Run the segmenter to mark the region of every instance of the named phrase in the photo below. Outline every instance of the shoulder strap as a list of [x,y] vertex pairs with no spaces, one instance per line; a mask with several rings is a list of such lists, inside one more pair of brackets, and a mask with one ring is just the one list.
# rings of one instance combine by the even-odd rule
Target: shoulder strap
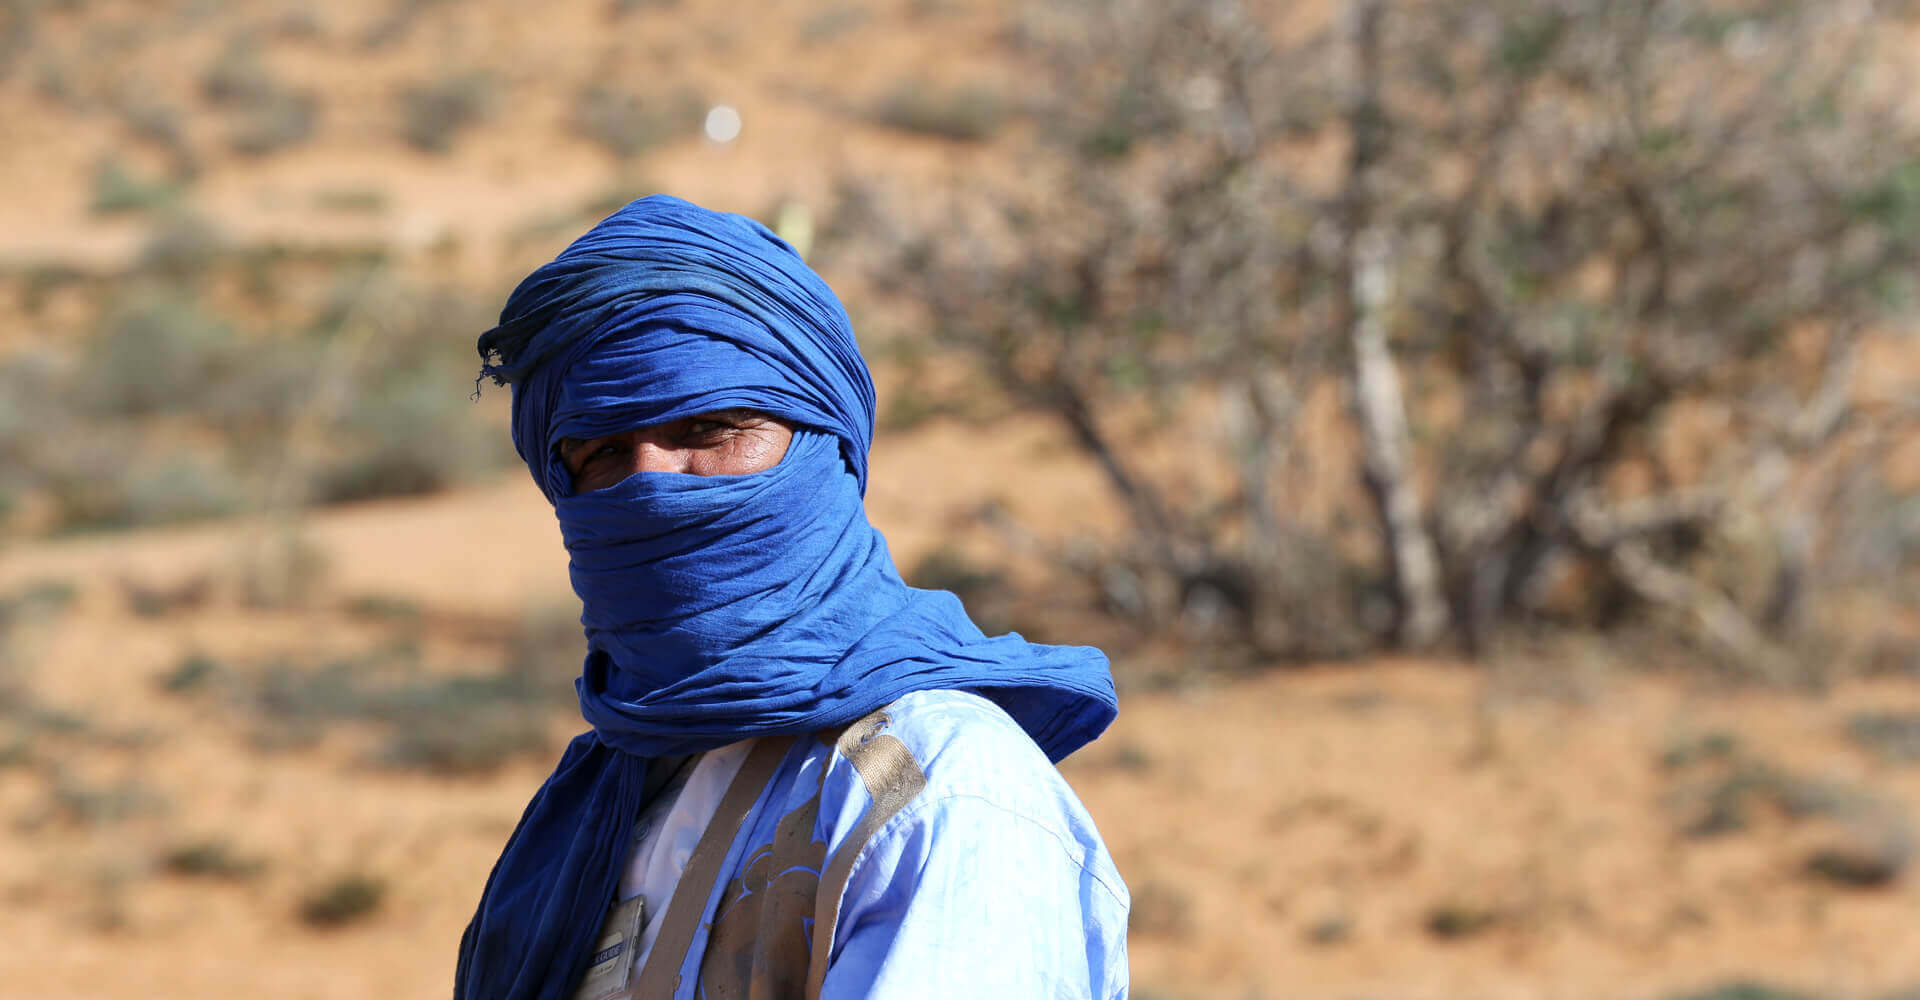
[[681,971],[694,937],[702,922],[726,857],[741,827],[796,738],[766,737],[758,741],[728,787],[676,883],[659,933],[630,995],[637,998],[670,998],[677,993]]
[[842,899],[855,861],[878,830],[926,787],[925,774],[902,741],[884,731],[890,721],[883,708],[856,722],[841,734],[834,749],[855,767],[872,801],[859,823],[831,859],[818,884],[805,1000],[818,1000],[824,982]]

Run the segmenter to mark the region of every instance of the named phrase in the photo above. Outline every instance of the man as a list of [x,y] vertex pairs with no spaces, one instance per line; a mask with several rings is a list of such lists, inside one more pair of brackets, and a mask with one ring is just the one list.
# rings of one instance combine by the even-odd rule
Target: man
[[621,209],[521,283],[480,345],[485,375],[512,386],[513,441],[559,518],[590,649],[576,690],[590,731],[574,740],[511,836],[461,942],[456,998],[722,998],[1125,997],[1127,893],[1092,822],[1051,764],[1099,735],[1116,712],[1111,675],[1099,651],[983,636],[951,594],[907,588],[862,508],[875,391],[839,300],[784,242],[753,221],[654,196]]

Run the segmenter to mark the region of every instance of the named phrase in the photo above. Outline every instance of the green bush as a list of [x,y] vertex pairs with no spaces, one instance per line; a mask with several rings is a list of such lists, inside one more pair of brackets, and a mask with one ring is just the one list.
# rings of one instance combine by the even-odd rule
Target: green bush
[[227,252],[227,242],[217,227],[196,215],[183,213],[164,216],[149,236],[138,255],[135,265],[136,271],[167,283],[170,287],[183,290],[194,287]]
[[490,74],[478,71],[457,74],[407,88],[401,94],[404,137],[409,144],[423,152],[448,153],[459,134],[485,121],[494,109],[496,87]]
[[508,642],[508,653],[503,673],[515,678],[532,697],[565,701],[573,695],[572,679],[578,674],[586,649],[578,604],[530,610],[523,616]]
[[1194,928],[1192,894],[1186,889],[1171,883],[1149,880],[1134,891],[1128,917],[1129,932],[1154,937],[1180,938],[1188,936]]
[[78,588],[65,580],[38,580],[26,584],[18,592],[0,597],[0,629],[21,621],[44,622],[64,612],[78,597]]
[[[943,546],[929,552],[905,573],[905,580],[912,586],[924,589],[949,591],[957,596],[980,627],[990,635],[1016,630],[1017,599],[1008,585],[1003,571],[994,567],[981,565],[955,547]],[[1027,620],[1029,627],[1037,623]]]
[[214,458],[190,452],[160,455],[136,464],[126,482],[123,516],[119,519],[122,524],[167,524],[229,515],[240,509],[245,500],[246,490],[229,469]]
[[237,153],[247,156],[263,156],[303,142],[312,136],[318,128],[321,107],[317,96],[308,93],[276,92],[269,97],[250,106],[236,117],[236,122],[228,138],[229,145]]
[[178,189],[172,182],[136,177],[117,157],[107,157],[101,161],[94,172],[90,209],[95,215],[111,215],[149,211],[167,206],[178,197]]
[[137,299],[110,314],[90,343],[85,363],[92,411],[121,416],[147,416],[191,407],[237,361],[233,328],[183,298],[165,295]]
[[631,157],[647,149],[699,134],[707,105],[700,95],[684,90],[669,96],[651,99],[596,83],[583,90],[575,101],[572,123],[576,133],[598,144],[619,158]]
[[371,759],[380,766],[396,770],[417,771],[446,776],[460,776],[492,773],[514,758],[544,754],[551,744],[544,723],[521,712],[496,710],[468,711],[449,714],[423,713],[411,725],[394,727]]
[[133,778],[105,784],[94,784],[64,771],[56,774],[50,790],[50,819],[77,826],[95,826],[116,824],[140,816],[163,812],[167,807],[167,801],[161,794]]
[[171,669],[156,679],[157,689],[170,694],[188,694],[202,689],[223,674],[223,669],[219,661],[203,653],[196,652],[187,654]]
[[120,108],[120,117],[129,132],[138,140],[149,143],[171,154],[174,166],[182,173],[192,173],[194,161],[184,122],[184,117],[177,108],[136,97],[133,102]]
[[287,89],[270,73],[252,36],[243,35],[233,38],[201,79],[201,94],[210,102],[230,112],[235,117],[228,143],[236,152],[251,156],[265,155],[308,139],[318,126],[319,102],[315,95]]
[[214,105],[249,105],[268,99],[279,90],[278,85],[262,58],[258,45],[251,36],[241,35],[230,39],[213,62],[202,75],[200,82],[201,96]]
[[60,531],[90,531],[120,529],[139,525],[174,523],[228,514],[240,508],[245,490],[218,459],[189,451],[148,451],[136,437],[122,430],[50,446],[39,470],[42,492],[51,498],[57,517],[53,527]]
[[933,550],[923,557],[906,575],[907,582],[918,588],[952,591],[964,599],[969,595],[979,596],[985,590],[1002,587],[1005,583],[1004,574],[999,570],[980,566],[956,548],[944,546]]
[[1920,713],[1908,712],[1869,712],[1854,715],[1847,720],[1847,732],[1854,742],[1887,760],[1901,762],[1920,762]]
[[315,206],[325,211],[356,215],[381,215],[389,210],[389,198],[385,190],[363,187],[328,188],[316,193],[313,199]]
[[[483,309],[456,294],[423,291],[383,279],[375,262],[284,247],[232,248],[208,226],[188,216],[162,220],[135,268],[139,274],[118,297],[103,293],[93,335],[60,346],[22,350],[0,360],[0,498],[49,530],[96,530],[228,515],[272,492],[271,500],[332,502],[429,492],[491,473],[512,459],[507,438],[473,406],[472,332],[488,325]],[[281,318],[269,331],[241,329],[186,290],[243,281],[282,285],[292,270],[317,268],[333,274],[350,268],[359,276],[306,317]],[[301,308],[297,293],[274,299]]]
[[344,609],[348,615],[356,619],[397,624],[416,625],[423,616],[423,609],[416,600],[403,596],[374,593],[358,595],[347,600]]
[[610,7],[610,13],[613,18],[620,18],[634,12],[644,10],[670,10],[678,7],[680,0],[612,0]]
[[[355,354],[354,369],[335,412],[328,413],[329,452],[309,473],[309,495],[319,503],[345,502],[384,496],[414,495],[439,490],[500,469],[511,457],[510,444],[499,430],[478,419],[472,396],[473,378],[472,331],[486,328],[489,319],[475,303],[448,294],[419,294],[402,290],[382,302],[382,334]],[[332,336],[351,336],[355,333],[342,327]]]
[[61,360],[50,351],[22,351],[0,364],[0,488],[10,492],[29,488],[32,484],[31,468],[47,437],[58,432],[72,417],[72,408],[66,397]]
[[1457,940],[1477,935],[1493,928],[1505,918],[1498,910],[1468,902],[1451,900],[1436,904],[1429,909],[1424,920],[1424,927],[1429,934],[1440,940]]
[[464,404],[452,381],[437,383],[417,373],[407,373],[357,401],[338,427],[352,441],[345,455],[320,467],[313,476],[310,495],[319,503],[340,503],[387,496],[419,495],[444,489],[469,476],[476,463],[492,467],[474,455],[484,447],[480,428],[464,429],[454,411]]
[[1735,980],[1694,992],[1676,995],[1668,1000],[1813,1000],[1810,995],[1794,990],[1753,980]]
[[907,82],[897,86],[869,109],[868,118],[875,123],[903,132],[965,142],[982,141],[992,137],[1008,118],[1006,105],[995,93],[976,86],[943,89],[916,82]]
[[1912,859],[1911,845],[1890,843],[1868,844],[1862,842],[1830,845],[1814,849],[1806,858],[1803,867],[1806,874],[1841,887],[1860,889],[1880,889],[1896,883]]
[[226,840],[214,838],[181,843],[170,848],[161,857],[161,868],[172,874],[190,877],[209,878],[234,881],[252,878],[265,868],[264,861],[256,857],[238,854]]
[[471,385],[471,366],[463,354],[458,362],[449,357],[391,360],[353,389],[353,396],[333,427],[339,455],[317,467],[311,479],[310,496],[319,503],[341,503],[387,496],[409,496],[438,491],[502,467],[511,452],[502,434],[474,419],[474,407],[463,389]]
[[310,890],[300,901],[297,913],[303,922],[318,928],[334,928],[363,919],[373,914],[384,899],[386,888],[383,880],[360,873],[349,873]]
[[570,651],[553,655],[532,652],[556,648],[541,631],[522,630],[503,668],[485,673],[425,674],[419,668],[417,649],[403,643],[356,657],[315,665],[279,662],[260,670],[240,693],[241,707],[255,715],[255,745],[267,750],[306,746],[335,725],[366,726],[378,735],[365,761],[378,767],[458,776],[489,773],[516,757],[545,755],[550,745],[547,724],[551,711],[573,694],[565,679],[578,670],[580,641],[576,623]]
[[835,4],[824,9],[805,20],[799,28],[799,39],[803,45],[813,45],[831,42],[868,24],[872,19],[871,11],[864,6],[853,4]]

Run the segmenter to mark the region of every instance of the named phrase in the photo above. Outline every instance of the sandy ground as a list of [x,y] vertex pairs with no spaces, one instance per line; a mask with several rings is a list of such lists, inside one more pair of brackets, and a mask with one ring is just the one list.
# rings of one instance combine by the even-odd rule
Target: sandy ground
[[[1652,997],[1744,976],[1861,998],[1920,981],[1920,886],[1908,875],[1881,888],[1845,888],[1803,874],[1806,857],[1823,847],[1899,842],[1920,799],[1920,766],[1883,760],[1846,739],[1846,721],[1858,712],[1920,711],[1920,691],[1909,682],[1858,681],[1822,695],[1719,691],[1569,653],[1563,661],[1516,659],[1490,669],[1405,660],[1269,673],[1126,694],[1119,723],[1064,767],[1097,819],[1136,898],[1132,959],[1139,995],[1162,997]],[[202,602],[154,618],[131,614],[123,580],[162,590],[205,573],[222,580],[248,533],[231,525],[17,547],[0,562],[0,592],[17,593],[31,581],[66,580],[79,591],[71,608],[17,628],[16,653],[36,705],[83,716],[92,727],[54,767],[0,768],[0,897],[7,902],[9,947],[0,950],[0,995],[25,997],[266,995],[319,998],[444,996],[455,944],[488,866],[548,763],[530,758],[485,777],[439,778],[369,769],[351,726],[302,751],[261,752],[231,706],[157,693],[155,683],[193,649],[241,663],[303,644],[350,643],[339,601],[373,592],[457,619],[503,618],[565,600],[563,558],[539,496],[516,480],[455,495],[315,515],[302,534],[326,558],[325,582],[299,607],[250,610],[218,586]],[[1709,838],[1685,833],[1718,780],[1742,766],[1827,790],[1836,807],[1799,810],[1789,793],[1757,793],[1740,814],[1746,827]],[[912,438],[876,463],[875,520],[918,509],[916,524],[943,522],[906,487],[948,448]],[[346,872],[376,876],[388,889],[372,914],[333,930],[300,919],[300,900]],[[169,848],[217,838],[261,867],[229,882],[168,874],[159,862]],[[117,789],[145,802],[117,819],[49,810],[68,788]],[[901,562],[941,540],[940,531],[897,530]],[[554,744],[574,723],[555,711]]]

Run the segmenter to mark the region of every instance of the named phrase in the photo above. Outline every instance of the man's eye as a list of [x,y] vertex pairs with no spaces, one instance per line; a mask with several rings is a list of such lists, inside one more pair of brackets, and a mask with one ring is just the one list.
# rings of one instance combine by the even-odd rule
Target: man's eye
[[617,456],[622,448],[618,442],[608,441],[589,447],[585,447],[576,453],[576,471],[600,460]]

